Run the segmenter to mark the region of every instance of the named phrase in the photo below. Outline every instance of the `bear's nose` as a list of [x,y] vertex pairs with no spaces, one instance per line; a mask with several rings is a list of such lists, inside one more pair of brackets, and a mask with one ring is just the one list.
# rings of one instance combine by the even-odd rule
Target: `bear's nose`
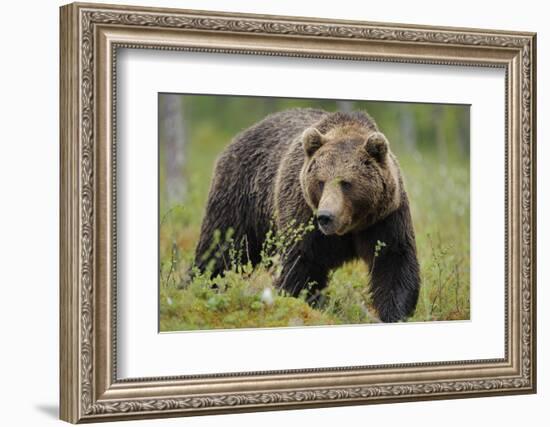
[[319,211],[317,215],[317,220],[319,224],[321,227],[325,227],[329,225],[334,219],[334,215],[331,212],[327,211]]

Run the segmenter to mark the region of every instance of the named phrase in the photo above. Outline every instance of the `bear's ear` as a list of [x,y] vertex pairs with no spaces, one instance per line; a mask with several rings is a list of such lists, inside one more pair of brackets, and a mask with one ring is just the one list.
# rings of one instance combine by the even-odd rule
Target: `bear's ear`
[[384,160],[387,154],[389,146],[389,143],[385,135],[379,132],[375,132],[368,136],[366,143],[364,143],[364,147],[368,154],[380,162]]
[[314,127],[310,127],[303,132],[302,137],[302,141],[305,153],[309,158],[324,144],[326,139],[324,135],[320,133],[320,131]]

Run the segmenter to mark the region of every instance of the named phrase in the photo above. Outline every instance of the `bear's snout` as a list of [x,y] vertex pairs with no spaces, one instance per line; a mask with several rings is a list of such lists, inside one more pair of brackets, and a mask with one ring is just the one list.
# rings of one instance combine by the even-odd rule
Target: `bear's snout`
[[347,223],[346,218],[347,217],[345,200],[339,185],[335,182],[329,182],[324,189],[318,207],[317,216],[316,214],[317,223],[321,232],[326,235],[338,234],[342,234]]
[[331,211],[323,210],[318,212],[317,216],[317,220],[320,230],[325,234],[332,234],[334,231],[334,220],[335,216]]

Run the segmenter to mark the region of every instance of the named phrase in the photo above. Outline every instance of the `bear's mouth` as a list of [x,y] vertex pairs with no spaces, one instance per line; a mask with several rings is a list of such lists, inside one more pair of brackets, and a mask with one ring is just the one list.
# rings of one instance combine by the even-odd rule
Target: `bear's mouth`
[[318,224],[318,227],[319,229],[323,234],[328,236],[329,235],[335,234],[335,229],[334,224],[330,224],[326,225]]
[[337,235],[341,236],[347,232],[347,227],[343,225],[343,226],[339,227],[335,222],[332,222],[328,224],[324,224],[318,223],[318,227],[321,232],[325,235],[328,236],[333,235]]

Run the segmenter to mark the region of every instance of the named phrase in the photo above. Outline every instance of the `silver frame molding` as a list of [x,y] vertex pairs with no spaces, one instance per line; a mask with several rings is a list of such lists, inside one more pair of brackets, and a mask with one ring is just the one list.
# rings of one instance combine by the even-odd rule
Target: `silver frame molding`
[[[330,20],[77,3],[61,7],[60,64],[61,211],[60,226],[60,418],[73,423],[83,422],[376,403],[528,393],[536,392],[536,184],[535,103],[536,37],[534,33]],[[506,101],[506,195],[505,224],[506,260],[505,355],[503,359],[241,373],[162,378],[117,379],[116,354],[116,62],[117,48],[181,50],[222,53],[429,64],[461,65],[504,68],[507,86],[502,90]]]

